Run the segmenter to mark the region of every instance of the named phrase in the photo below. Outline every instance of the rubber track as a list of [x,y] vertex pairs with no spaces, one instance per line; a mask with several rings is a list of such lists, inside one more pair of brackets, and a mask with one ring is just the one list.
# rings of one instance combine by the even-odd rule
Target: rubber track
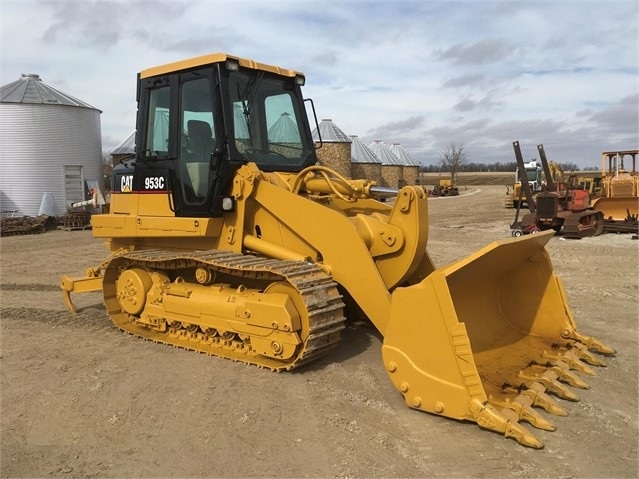
[[[307,363],[325,354],[337,344],[345,321],[342,298],[337,289],[337,284],[316,264],[298,261],[284,261],[219,250],[183,253],[172,251],[152,250],[121,254],[113,258],[105,269],[103,287],[108,314],[116,325],[123,331],[155,341],[195,351],[227,358],[271,369],[275,371],[289,370]],[[242,357],[243,348],[230,350],[223,343],[217,346],[201,340],[194,335],[183,335],[178,337],[165,333],[163,337],[156,337],[160,332],[155,331],[146,335],[140,326],[121,310],[109,305],[118,305],[115,296],[107,296],[107,290],[115,292],[115,282],[123,268],[140,267],[149,270],[159,270],[163,271],[196,267],[202,266],[237,278],[237,284],[241,284],[243,279],[258,280],[266,285],[278,281],[286,281],[298,291],[307,309],[306,314],[300,314],[301,319],[308,317],[308,336],[292,357],[284,361],[251,353],[247,349]]]

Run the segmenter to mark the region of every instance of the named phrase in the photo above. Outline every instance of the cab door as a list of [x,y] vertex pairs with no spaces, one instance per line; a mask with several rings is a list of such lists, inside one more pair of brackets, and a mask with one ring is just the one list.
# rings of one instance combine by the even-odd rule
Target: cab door
[[217,102],[214,96],[212,68],[208,71],[197,71],[151,78],[142,81],[140,96],[137,147],[139,152],[136,157],[135,184],[141,186],[151,182],[148,178],[166,178],[165,187],[154,192],[167,194],[171,209],[176,216],[193,216],[204,217],[213,215],[216,203],[214,193],[220,162],[219,132]]

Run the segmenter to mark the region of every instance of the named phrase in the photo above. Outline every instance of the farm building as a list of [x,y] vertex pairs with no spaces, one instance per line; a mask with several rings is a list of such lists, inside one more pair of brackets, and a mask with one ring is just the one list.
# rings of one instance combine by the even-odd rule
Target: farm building
[[318,143],[321,138],[321,147],[316,150],[318,160],[320,164],[331,168],[341,175],[347,178],[351,178],[351,140],[340,128],[335,125],[331,119],[323,119],[318,126],[312,133],[313,140]]
[[112,158],[113,164],[114,166],[121,161],[132,157],[135,153],[135,136],[136,130],[133,130],[125,139],[112,150],[110,154]]
[[399,158],[403,166],[403,180],[405,185],[419,185],[419,164],[406,150],[400,143],[395,143],[390,147],[390,151],[398,158]]
[[351,157],[351,168],[352,178],[357,179],[371,179],[380,182],[382,177],[382,162],[362,141],[357,135],[351,135],[352,142]]
[[71,204],[86,199],[85,180],[102,181],[102,164],[100,110],[46,84],[35,74],[23,74],[21,78],[0,88],[0,129],[2,140],[0,144],[0,210],[4,213],[10,212],[16,215],[36,216],[42,212],[47,214],[64,215]]
[[380,140],[375,140],[368,146],[381,161],[382,165],[382,186],[394,188],[400,188],[404,185],[403,170],[403,165],[400,159],[394,155],[386,145]]
[[398,142],[389,147],[380,140],[376,140],[367,147],[357,135],[348,136],[330,119],[323,119],[313,133],[313,139],[317,144],[321,138],[322,146],[316,150],[319,163],[329,167],[348,178],[367,178],[375,181],[381,186],[393,188],[400,188],[405,185],[419,185],[419,164]]

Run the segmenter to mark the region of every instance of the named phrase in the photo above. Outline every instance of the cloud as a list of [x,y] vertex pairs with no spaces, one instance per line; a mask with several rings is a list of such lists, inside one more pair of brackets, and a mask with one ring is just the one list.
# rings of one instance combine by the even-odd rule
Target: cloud
[[386,2],[381,0],[232,2],[228,1],[3,0],[0,35],[3,45],[2,75],[4,85],[28,72],[39,73],[45,82],[102,110],[101,119],[104,149],[116,146],[135,126],[136,73],[148,67],[208,53],[221,51],[305,72],[307,79],[303,95],[312,98],[319,118],[330,118],[347,133],[404,145],[416,159],[426,161],[432,153],[453,142],[466,144],[473,159],[512,161],[512,141],[549,144],[548,151],[586,159],[616,145],[628,149],[638,145],[639,59],[639,3],[633,0],[586,3],[569,0],[531,2],[491,0]]
[[367,132],[366,137],[377,137],[378,140],[381,137],[387,138],[400,137],[409,133],[422,126],[425,121],[425,115],[420,115],[418,116],[412,116],[404,120],[385,123]]
[[461,112],[469,112],[475,110],[491,110],[496,109],[500,107],[502,103],[494,100],[491,95],[487,95],[478,100],[474,100],[467,97],[462,99],[457,103],[453,107],[454,110]]
[[451,78],[445,81],[442,85],[445,88],[475,87],[483,84],[486,80],[485,76],[477,73],[467,74]]
[[489,63],[493,63],[504,59],[517,52],[518,48],[515,44],[498,38],[486,38],[471,44],[464,44],[458,43],[446,49],[436,51],[436,55],[440,60],[449,61],[457,65],[481,65]]
[[593,124],[593,129],[599,130],[601,135],[616,137],[635,135],[639,134],[637,130],[637,125],[639,125],[639,93],[621,98],[618,102],[599,111],[587,110],[579,112],[578,115],[584,117]]

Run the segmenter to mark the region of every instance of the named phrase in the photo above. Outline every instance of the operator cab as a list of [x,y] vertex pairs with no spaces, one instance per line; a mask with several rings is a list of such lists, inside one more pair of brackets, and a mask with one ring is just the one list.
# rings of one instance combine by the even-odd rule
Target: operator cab
[[218,216],[228,209],[222,201],[230,192],[232,177],[238,166],[253,161],[262,171],[283,171],[298,172],[317,161],[300,87],[304,84],[304,76],[300,73],[221,54],[213,54],[146,70],[139,74],[136,149],[136,184],[141,191],[156,186],[149,178],[165,177],[176,216]]

